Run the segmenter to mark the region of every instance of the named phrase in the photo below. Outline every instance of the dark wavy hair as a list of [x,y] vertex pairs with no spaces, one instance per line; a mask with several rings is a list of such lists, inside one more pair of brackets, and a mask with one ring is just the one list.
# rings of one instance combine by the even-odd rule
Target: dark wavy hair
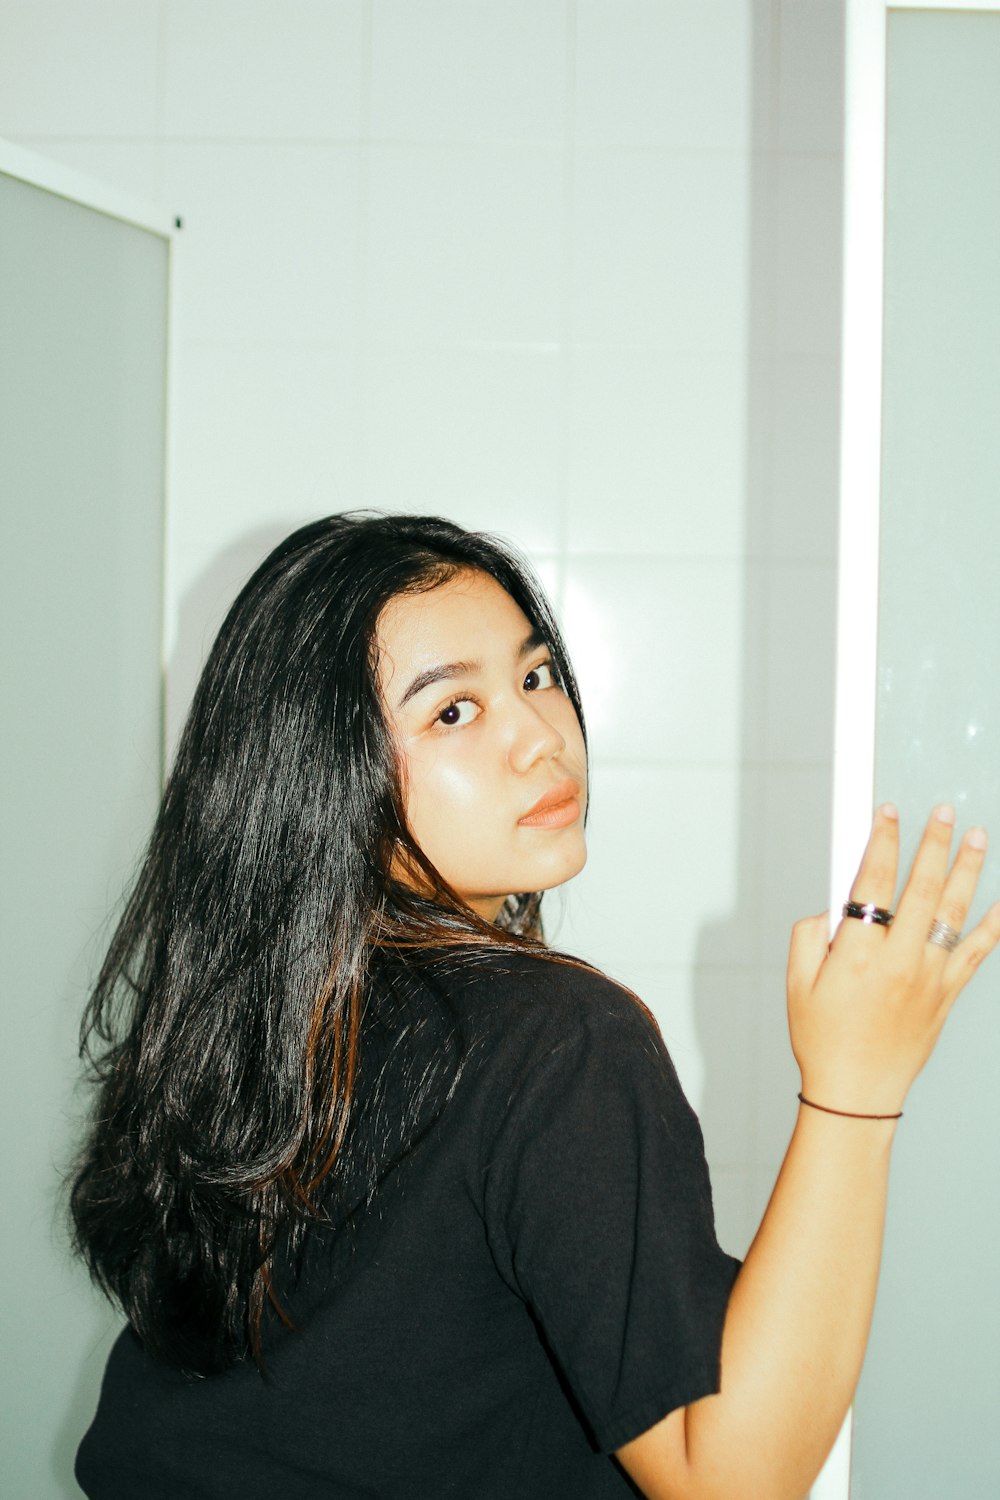
[[[276,1244],[301,1245],[308,1225],[322,1216],[320,1186],[335,1177],[349,1131],[366,993],[380,955],[409,966],[442,949],[456,955],[499,946],[544,949],[538,891],[510,895],[496,923],[484,921],[459,898],[417,846],[407,827],[401,771],[377,686],[376,625],[386,603],[399,594],[432,589],[463,569],[479,569],[498,581],[543,634],[583,728],[578,688],[559,629],[529,566],[509,544],[436,517],[353,512],[308,524],[280,543],[245,584],[218,633],[199,682],[144,858],[85,1011],[80,1044],[99,1086],[91,1130],[77,1163],[69,1194],[75,1246],[103,1290],[121,1306],[146,1348],[184,1370],[203,1374],[260,1351],[262,1312],[270,1304],[282,1311],[272,1276]],[[393,852],[423,878],[404,886],[389,874]]]

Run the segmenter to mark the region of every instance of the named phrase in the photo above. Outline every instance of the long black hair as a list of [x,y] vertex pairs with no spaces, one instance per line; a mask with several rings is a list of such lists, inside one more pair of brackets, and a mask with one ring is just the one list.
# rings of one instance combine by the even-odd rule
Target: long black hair
[[[526,561],[507,543],[436,517],[353,512],[318,521],[293,533],[266,558],[232,604],[201,675],[143,862],[88,1002],[80,1043],[99,1085],[91,1131],[76,1167],[70,1198],[76,1248],[150,1350],[187,1371],[204,1373],[260,1351],[261,1314],[269,1300],[281,1310],[271,1275],[278,1241],[296,1244],[321,1211],[316,1190],[336,1169],[349,1129],[366,991],[379,955],[412,964],[429,951],[543,947],[539,892],[513,893],[494,924],[465,905],[421,852],[407,828],[399,763],[377,688],[376,626],[383,607],[396,595],[433,588],[463,569],[479,569],[498,581],[542,633],[583,728],[583,714],[573,670],[550,608]],[[423,878],[405,886],[389,874],[393,853]]]

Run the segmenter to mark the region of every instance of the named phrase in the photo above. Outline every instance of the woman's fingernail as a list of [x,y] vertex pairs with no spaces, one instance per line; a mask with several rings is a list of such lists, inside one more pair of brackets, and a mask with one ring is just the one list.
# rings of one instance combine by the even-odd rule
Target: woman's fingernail
[[976,827],[969,831],[967,838],[967,843],[973,848],[980,850],[985,850],[987,846],[988,840],[986,830],[980,827]]
[[885,802],[880,809],[883,816],[890,819],[897,820],[899,816],[898,809],[894,803],[890,802]]
[[936,809],[935,815],[938,821],[952,826],[955,822],[955,809],[949,804],[944,804]]

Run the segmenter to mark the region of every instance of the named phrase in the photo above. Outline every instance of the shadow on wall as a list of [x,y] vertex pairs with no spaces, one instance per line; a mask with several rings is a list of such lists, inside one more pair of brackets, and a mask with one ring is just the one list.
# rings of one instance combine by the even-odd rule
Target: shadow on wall
[[[76,1453],[84,1434],[90,1425],[97,1407],[104,1369],[109,1351],[123,1324],[121,1316],[97,1290],[93,1289],[92,1337],[73,1381],[71,1395],[52,1437],[49,1466],[54,1492],[68,1500],[79,1500],[81,1492],[72,1476]],[[85,1273],[80,1269],[80,1280],[84,1279]]]
[[165,761],[168,773],[203,666],[225,616],[240,590],[267,555],[294,530],[317,517],[309,516],[295,522],[252,530],[215,555],[183,596],[177,611],[177,632],[172,647],[166,672]]
[[[744,1254],[763,1213],[794,1122],[799,1078],[788,1040],[784,976],[791,925],[800,917],[825,909],[829,899],[835,619],[835,554],[839,428],[839,347],[816,333],[820,325],[839,328],[841,257],[817,254],[818,235],[839,246],[843,205],[838,156],[787,150],[778,120],[782,62],[771,55],[774,21],[770,0],[753,0],[754,72],[752,92],[745,486],[746,522],[738,856],[736,905],[724,920],[704,927],[699,936],[694,982],[694,1020],[705,1065],[700,1114],[710,1163],[720,1238],[733,1253]],[[824,99],[843,97],[843,14],[836,42],[824,53],[815,48],[810,66],[826,73],[810,79]],[[808,173],[808,192],[799,192],[800,172]],[[814,300],[824,315],[810,325]],[[733,1103],[746,1100],[741,1118]]]

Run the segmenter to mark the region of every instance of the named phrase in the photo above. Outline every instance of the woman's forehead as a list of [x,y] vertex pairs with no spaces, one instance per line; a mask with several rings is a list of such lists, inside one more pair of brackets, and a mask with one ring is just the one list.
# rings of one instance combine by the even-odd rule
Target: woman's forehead
[[491,576],[477,570],[463,570],[444,582],[425,592],[398,595],[385,606],[378,622],[379,672],[382,689],[387,692],[405,676],[424,671],[436,665],[464,661],[485,663],[494,658],[509,656],[531,631],[531,623],[511,595]]

